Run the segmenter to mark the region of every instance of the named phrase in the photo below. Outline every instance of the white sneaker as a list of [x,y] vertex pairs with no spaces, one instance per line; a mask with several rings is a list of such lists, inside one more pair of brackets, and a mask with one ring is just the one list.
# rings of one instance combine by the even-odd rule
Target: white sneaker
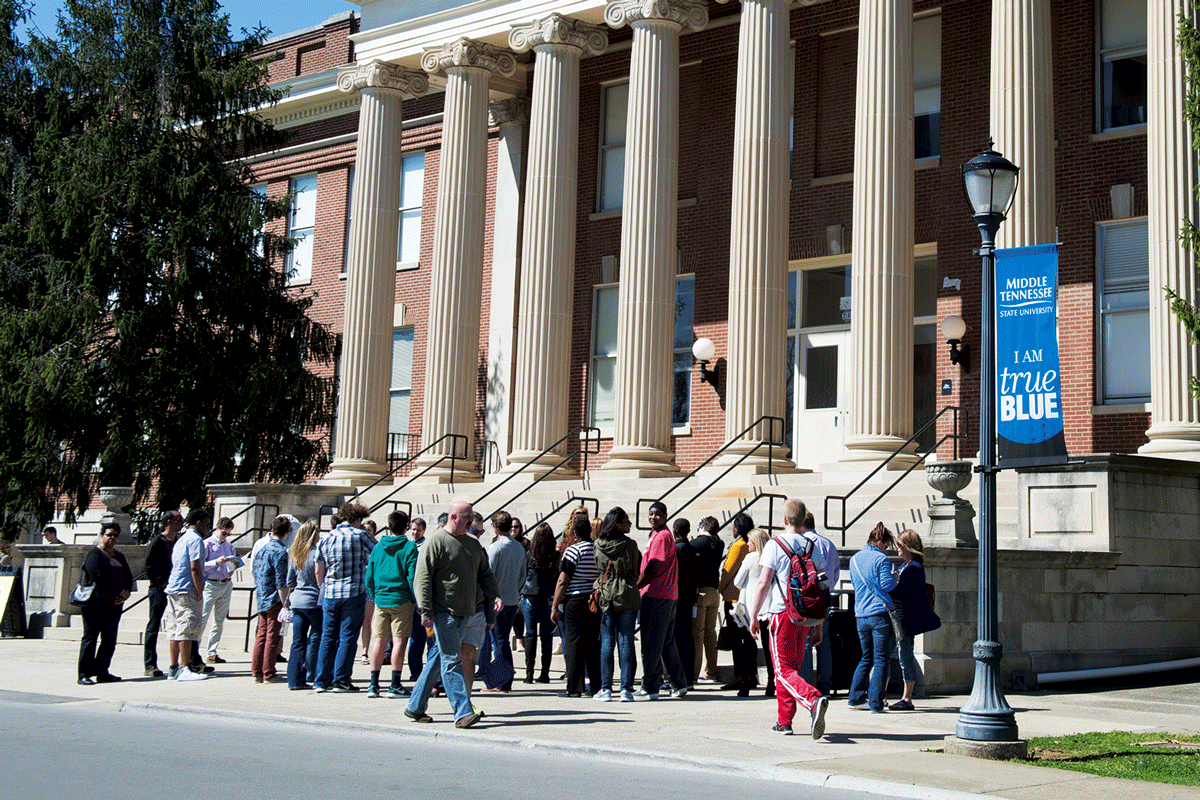
[[599,692],[591,698],[597,702],[610,702],[612,699],[612,695],[611,690],[606,689]]
[[634,702],[634,693],[629,690],[622,690],[620,694],[619,702]]
[[822,697],[817,700],[811,713],[811,725],[810,732],[813,739],[818,741],[823,736],[826,727],[825,722],[825,716],[828,708],[829,702],[827,697]]
[[177,677],[176,680],[181,682],[206,680],[209,676],[202,672],[194,672],[190,669],[186,668],[181,668]]
[[660,696],[660,692],[649,692],[643,687],[633,694],[638,698],[642,698],[650,700],[657,700]]

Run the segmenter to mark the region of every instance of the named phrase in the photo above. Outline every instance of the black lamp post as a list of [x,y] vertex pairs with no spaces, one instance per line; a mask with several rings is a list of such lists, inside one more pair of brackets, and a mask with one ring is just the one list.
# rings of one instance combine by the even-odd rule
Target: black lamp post
[[1016,188],[1019,169],[990,147],[963,166],[963,187],[981,235],[982,243],[977,253],[982,256],[983,270],[981,336],[979,351],[980,395],[980,457],[977,471],[981,473],[979,519],[977,640],[972,647],[976,664],[972,694],[960,711],[956,731],[959,739],[988,742],[1014,742],[1019,736],[1014,712],[1005,700],[1000,677],[1000,666],[1003,650],[998,638],[997,535],[996,504],[995,327],[994,300],[995,262],[993,253],[996,233],[1004,220]]

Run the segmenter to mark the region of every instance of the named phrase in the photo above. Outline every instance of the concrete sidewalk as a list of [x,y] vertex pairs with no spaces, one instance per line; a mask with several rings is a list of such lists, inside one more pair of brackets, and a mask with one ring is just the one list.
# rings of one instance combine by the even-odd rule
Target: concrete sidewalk
[[[806,735],[807,719],[797,719],[796,736],[784,737],[771,732],[776,702],[761,695],[743,699],[704,685],[683,699],[601,704],[590,700],[557,698],[562,682],[531,686],[519,683],[511,694],[476,692],[475,703],[487,716],[471,731],[455,731],[446,700],[433,697],[429,709],[436,723],[422,726],[404,719],[402,701],[366,698],[364,694],[320,694],[288,691],[286,684],[256,685],[250,676],[248,656],[236,653],[206,682],[181,683],[141,677],[141,647],[118,646],[111,670],[126,679],[118,684],[80,686],[75,683],[76,641],[4,639],[0,641],[0,677],[4,690],[56,697],[56,701],[95,704],[130,711],[156,711],[268,718],[305,724],[387,727],[406,737],[461,737],[521,748],[560,748],[567,753],[592,752],[609,757],[681,760],[708,769],[725,765],[761,775],[785,775],[801,783],[843,786],[864,791],[900,793],[906,784],[908,797],[932,797],[942,790],[1018,799],[1088,800],[1105,795],[1140,800],[1200,799],[1200,789],[1102,778],[1066,771],[933,753],[954,730],[962,696],[930,697],[918,702],[918,711],[876,715],[847,709],[844,692],[831,701],[825,738],[816,742]],[[1200,731],[1200,682],[1181,685],[1080,693],[1009,694],[1023,737],[1117,730],[1193,733]],[[365,686],[367,667],[355,666],[355,681]]]

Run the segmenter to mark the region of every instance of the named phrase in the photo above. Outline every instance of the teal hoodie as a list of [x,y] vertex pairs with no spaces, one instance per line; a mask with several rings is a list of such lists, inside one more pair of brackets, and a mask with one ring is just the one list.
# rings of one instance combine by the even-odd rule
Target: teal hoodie
[[372,553],[365,574],[367,592],[378,607],[393,608],[416,601],[412,587],[418,554],[416,546],[406,535],[381,536]]

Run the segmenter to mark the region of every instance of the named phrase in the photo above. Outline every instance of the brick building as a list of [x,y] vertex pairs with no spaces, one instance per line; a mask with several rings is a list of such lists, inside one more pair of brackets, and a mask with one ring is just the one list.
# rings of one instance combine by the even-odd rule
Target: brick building
[[[777,434],[762,417],[780,417],[795,465],[816,469],[837,461],[879,461],[948,404],[978,409],[978,375],[949,363],[939,325],[951,313],[966,319],[968,344],[978,346],[980,290],[978,235],[962,195],[960,167],[990,142],[1023,169],[1017,197],[1000,235],[1000,247],[1060,241],[1059,332],[1066,441],[1071,454],[1145,452],[1200,459],[1200,417],[1185,388],[1198,358],[1158,296],[1163,285],[1194,297],[1194,270],[1174,240],[1196,173],[1180,122],[1182,89],[1172,35],[1178,0],[913,0],[709,3],[704,0],[488,0],[482,3],[381,0],[268,43],[271,79],[291,94],[266,114],[294,135],[285,149],[251,159],[268,194],[298,191],[287,232],[300,241],[288,264],[296,290],[316,293],[314,316],[344,336],[332,480],[363,483],[383,473],[390,455],[430,448],[421,461],[444,479],[496,468],[545,471],[566,452],[577,425],[598,427],[602,454],[588,463],[594,474],[655,477],[694,467],[727,441],[737,439],[726,458],[764,459],[754,447]],[[702,382],[690,349],[699,337],[714,342],[717,386]],[[471,449],[465,463],[442,460],[455,446]],[[477,461],[484,441],[496,442],[490,464]]]

